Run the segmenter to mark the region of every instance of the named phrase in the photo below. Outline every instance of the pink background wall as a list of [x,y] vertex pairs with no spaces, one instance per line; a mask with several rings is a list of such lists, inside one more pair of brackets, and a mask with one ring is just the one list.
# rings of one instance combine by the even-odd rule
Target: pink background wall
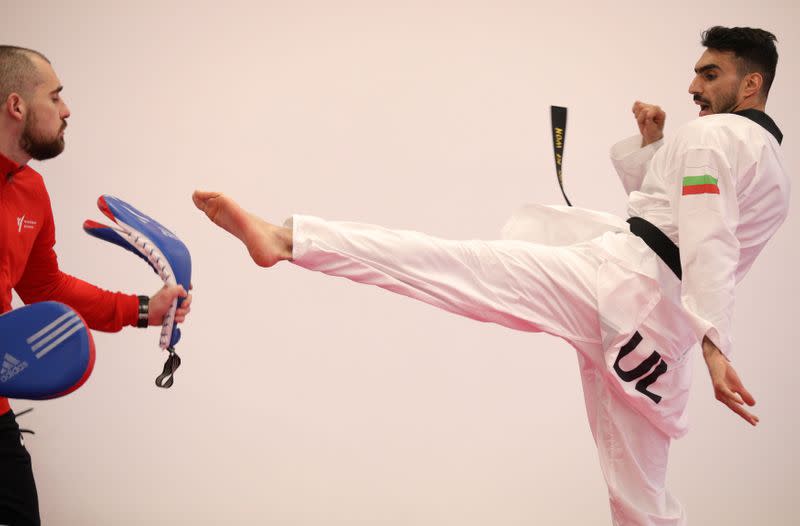
[[[42,165],[56,216],[62,269],[108,288],[151,294],[159,281],[139,260],[84,235],[79,227],[85,218],[101,219],[94,202],[101,193],[117,194],[170,226],[192,248],[196,304],[179,349],[184,361],[171,391],[158,390],[152,383],[163,362],[155,330],[95,335],[99,351],[94,376],[77,394],[47,403],[14,402],[15,409],[37,408],[21,422],[38,433],[26,441],[33,456],[45,525],[113,524],[434,525],[609,524],[606,493],[586,420],[574,353],[557,339],[460,319],[412,301],[284,264],[268,272],[254,267],[236,240],[211,227],[193,207],[189,195],[195,187],[225,191],[268,219],[279,222],[293,212],[414,229],[452,238],[495,238],[507,215],[522,202],[559,203],[550,143],[548,105],[570,107],[565,164],[566,191],[578,205],[624,214],[625,197],[606,155],[611,142],[637,132],[630,108],[636,98],[661,104],[668,113],[667,135],[697,114],[687,89],[700,53],[700,31],[714,24],[762,26],[778,34],[781,59],[768,110],[784,131],[787,166],[796,172],[800,138],[798,6],[791,2],[670,3],[552,4],[529,2],[103,2],[30,0],[23,3],[2,2],[2,42],[38,48],[52,59],[72,111],[65,154]],[[761,425],[753,430],[714,400],[703,362],[696,356],[690,435],[674,444],[669,481],[695,525],[795,525],[800,484],[796,342],[790,329],[797,324],[799,214],[793,213],[737,292],[735,364],[757,401]]]

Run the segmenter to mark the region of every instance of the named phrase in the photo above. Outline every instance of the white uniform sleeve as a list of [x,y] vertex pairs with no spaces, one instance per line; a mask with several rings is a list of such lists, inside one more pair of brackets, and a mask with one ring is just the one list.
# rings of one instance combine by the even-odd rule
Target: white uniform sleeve
[[664,143],[663,139],[641,148],[642,135],[635,135],[619,142],[612,146],[610,153],[611,160],[625,189],[627,194],[639,190],[652,158],[656,152]]
[[735,234],[739,219],[739,210],[735,178],[727,157],[719,147],[691,148],[682,153],[675,192],[682,271],[682,303],[689,312],[692,326],[699,341],[706,335],[726,356],[730,355],[732,342],[731,338],[735,280],[740,251],[740,245]]

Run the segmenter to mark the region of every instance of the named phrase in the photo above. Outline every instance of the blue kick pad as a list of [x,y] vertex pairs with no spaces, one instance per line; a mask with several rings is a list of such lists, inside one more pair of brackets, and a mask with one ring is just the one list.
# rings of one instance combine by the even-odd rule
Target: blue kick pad
[[95,349],[91,333],[80,315],[66,305],[55,302],[42,302],[18,308],[0,316],[0,358],[2,362],[0,369],[0,396],[19,399],[43,400],[63,396],[79,388],[90,376],[95,362]]
[[[103,195],[98,200],[98,206],[102,213],[115,222],[116,227],[109,226],[89,220],[85,221],[83,227],[88,234],[115,244],[135,254],[149,264],[166,285],[180,284],[188,291],[191,285],[191,258],[187,247],[175,234],[151,217],[143,213],[121,199],[108,195]],[[164,317],[160,339],[160,347],[171,352],[163,376],[170,376],[162,386],[160,377],[155,382],[161,387],[169,387],[172,383],[171,374],[177,366],[172,367],[170,363],[174,360],[180,362],[173,349],[180,339],[180,331],[174,321],[175,311],[184,299],[178,298]],[[170,374],[166,375],[169,364]]]

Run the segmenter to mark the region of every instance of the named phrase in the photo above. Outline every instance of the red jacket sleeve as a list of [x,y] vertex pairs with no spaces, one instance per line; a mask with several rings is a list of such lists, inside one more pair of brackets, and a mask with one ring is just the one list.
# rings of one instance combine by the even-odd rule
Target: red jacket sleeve
[[117,332],[127,325],[136,325],[138,314],[138,300],[136,296],[104,290],[60,271],[55,250],[55,227],[49,199],[45,190],[46,209],[44,221],[35,241],[24,272],[15,288],[22,301],[27,304],[44,301],[58,301],[75,309],[86,321],[92,329],[109,332]]

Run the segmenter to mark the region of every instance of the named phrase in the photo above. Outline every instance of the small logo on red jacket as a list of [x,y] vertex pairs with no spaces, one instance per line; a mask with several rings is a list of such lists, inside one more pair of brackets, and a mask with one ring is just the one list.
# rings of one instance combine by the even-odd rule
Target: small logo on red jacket
[[23,229],[33,229],[37,226],[37,221],[30,219],[26,219],[24,215],[17,218],[18,232],[22,232]]

